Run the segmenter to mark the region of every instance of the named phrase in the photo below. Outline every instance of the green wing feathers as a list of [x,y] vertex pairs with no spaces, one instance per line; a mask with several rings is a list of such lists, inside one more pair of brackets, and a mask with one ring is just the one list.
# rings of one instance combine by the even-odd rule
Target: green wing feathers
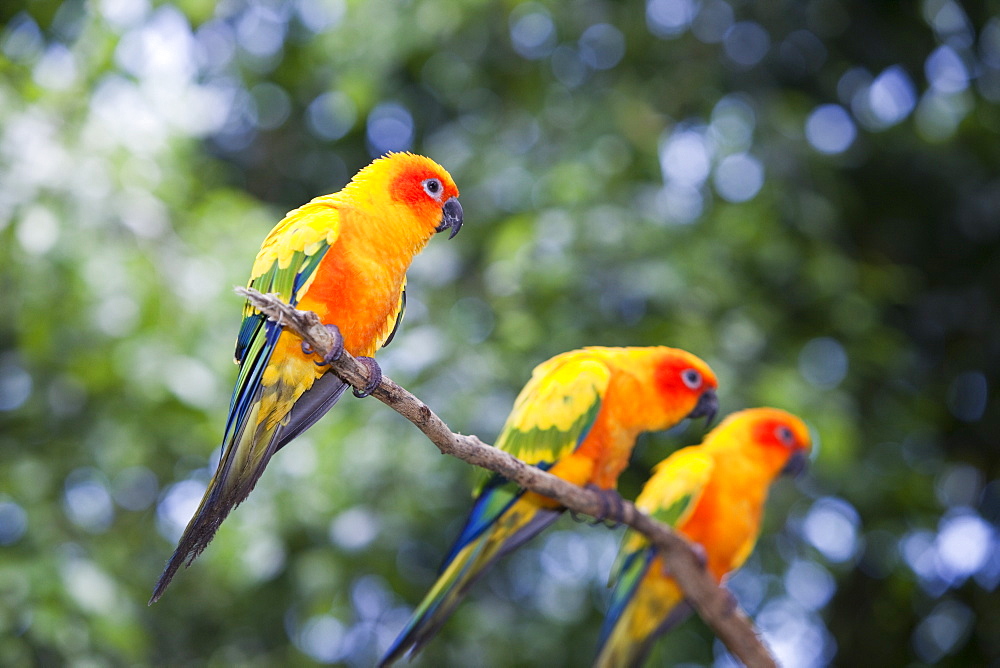
[[[559,356],[537,367],[528,383],[520,393],[495,446],[528,463],[546,470],[561,458],[575,450],[588,435],[598,416],[611,378],[611,371],[604,363],[581,354],[576,356]],[[480,481],[473,492],[478,496],[493,476],[488,472],[480,472]]]
[[[223,456],[198,509],[186,528],[153,593],[151,603],[161,596],[182,563],[189,564],[205,549],[223,520],[252,490],[278,445],[276,436],[287,419],[292,402],[288,399],[292,390],[280,380],[265,385],[263,381],[282,330],[247,303],[244,308],[244,317],[237,339],[235,357],[240,369],[232,397],[223,442]],[[307,291],[325,255],[339,235],[339,215],[328,201],[318,198],[298,209],[291,212],[271,232],[265,240],[254,264],[249,286],[261,292],[277,294],[283,301],[295,305]]]

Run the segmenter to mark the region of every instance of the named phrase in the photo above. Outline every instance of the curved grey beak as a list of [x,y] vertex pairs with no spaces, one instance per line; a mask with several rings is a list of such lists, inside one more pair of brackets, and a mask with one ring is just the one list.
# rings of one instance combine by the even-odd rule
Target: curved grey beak
[[782,469],[781,473],[797,476],[806,469],[809,461],[807,456],[804,451],[799,451],[792,454]]
[[706,417],[706,426],[712,423],[718,411],[719,405],[716,393],[713,389],[708,389],[703,392],[699,398],[697,404],[687,417],[693,419],[695,418]]
[[455,197],[451,197],[444,203],[441,223],[435,230],[440,233],[446,229],[451,228],[449,239],[453,238],[457,234],[461,228],[463,223],[463,210],[461,205]]

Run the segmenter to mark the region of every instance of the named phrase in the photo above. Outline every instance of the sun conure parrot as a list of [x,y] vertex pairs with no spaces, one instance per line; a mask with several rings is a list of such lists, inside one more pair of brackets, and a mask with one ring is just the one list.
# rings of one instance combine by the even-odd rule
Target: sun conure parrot
[[[665,347],[631,348],[592,347],[561,354],[539,365],[519,395],[496,443],[498,448],[572,483],[613,492],[618,478],[627,465],[636,439],[642,432],[668,429],[688,417],[713,417],[717,409],[716,377],[704,361],[685,351]],[[445,560],[441,575],[380,663],[387,666],[409,651],[416,653],[438,630],[476,579],[498,558],[512,551],[553,523],[565,509],[552,500],[528,491],[493,474],[480,482],[469,518]]]
[[[462,226],[463,210],[457,199],[459,192],[449,172],[429,158],[400,152],[376,160],[356,174],[340,192],[316,198],[286,215],[266,237],[253,265],[249,286],[263,293],[277,293],[281,299],[301,309],[315,311],[326,326],[339,328],[344,350],[361,357],[371,371],[370,393],[382,376],[371,355],[390,341],[404,313],[406,272],[414,257],[435,233],[450,229],[452,238]],[[190,563],[203,551],[228,513],[250,493],[273,454],[317,421],[339,399],[347,386],[328,370],[327,363],[339,355],[339,349],[325,361],[318,358],[298,336],[283,329],[247,303],[236,346],[235,361],[240,367],[223,439],[223,453],[216,472],[154,590],[150,603],[160,597],[182,563]]]
[[[733,413],[707,435],[702,444],[679,449],[659,464],[635,501],[637,507],[653,517],[674,527],[678,532],[704,549],[707,570],[717,582],[742,565],[753,549],[760,531],[764,506],[771,483],[782,473],[798,473],[805,467],[811,446],[810,431],[798,417],[774,408],[756,408]],[[625,536],[611,576],[614,587],[602,631],[595,666],[602,668],[621,668],[641,665],[657,637],[684,620],[692,612],[676,582],[668,575],[662,557],[644,535],[630,530]]]

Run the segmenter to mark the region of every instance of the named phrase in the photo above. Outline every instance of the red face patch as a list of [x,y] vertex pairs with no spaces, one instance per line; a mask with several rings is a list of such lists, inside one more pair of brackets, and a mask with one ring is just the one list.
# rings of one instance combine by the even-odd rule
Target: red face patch
[[754,428],[754,437],[756,441],[764,445],[781,448],[788,450],[796,450],[801,449],[805,446],[792,427],[779,419],[766,419],[757,423]]
[[392,181],[390,192],[394,200],[403,202],[416,209],[429,208],[439,208],[450,198],[458,195],[457,189],[448,177],[426,164],[417,163],[405,166]]
[[714,386],[710,379],[704,377],[700,369],[696,368],[686,361],[679,359],[670,359],[658,365],[655,372],[655,381],[661,392],[668,395],[687,394],[696,395],[700,394],[706,389]]

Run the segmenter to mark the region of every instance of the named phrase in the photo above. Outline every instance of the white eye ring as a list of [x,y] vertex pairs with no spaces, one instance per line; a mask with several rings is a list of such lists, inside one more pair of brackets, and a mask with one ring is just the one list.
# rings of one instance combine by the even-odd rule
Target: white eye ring
[[687,387],[693,390],[698,389],[702,384],[702,377],[700,373],[693,369],[687,369],[682,372],[681,375],[682,380]]
[[428,195],[434,199],[440,199],[443,189],[441,181],[436,178],[430,178],[423,181],[422,184],[425,191]]
[[780,442],[789,447],[793,446],[795,442],[794,433],[786,426],[782,425],[775,428],[775,435]]

